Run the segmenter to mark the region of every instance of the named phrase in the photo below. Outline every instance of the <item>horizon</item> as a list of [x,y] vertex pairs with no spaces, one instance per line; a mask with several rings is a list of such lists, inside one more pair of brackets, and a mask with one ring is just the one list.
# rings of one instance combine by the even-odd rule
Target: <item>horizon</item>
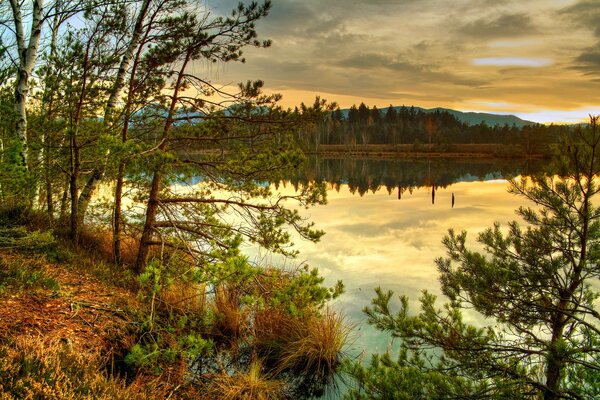
[[[259,39],[270,39],[274,42],[269,49],[249,49],[245,52],[246,64],[230,63],[215,67],[197,63],[197,74],[206,74],[217,83],[227,86],[250,79],[265,80],[264,92],[283,94],[282,107],[293,107],[303,102],[310,105],[317,95],[344,108],[363,102],[371,107],[385,108],[389,106],[413,105],[428,109],[438,107],[462,111],[516,116],[525,120],[546,124],[550,123],[569,124],[587,122],[589,114],[600,114],[600,30],[595,28],[600,17],[600,2],[588,0],[530,0],[525,2],[513,0],[460,0],[451,3],[439,0],[330,0],[326,5],[317,1],[273,0],[273,6],[269,16],[257,23]],[[225,15],[237,4],[237,0],[206,0],[207,8],[214,13]]]

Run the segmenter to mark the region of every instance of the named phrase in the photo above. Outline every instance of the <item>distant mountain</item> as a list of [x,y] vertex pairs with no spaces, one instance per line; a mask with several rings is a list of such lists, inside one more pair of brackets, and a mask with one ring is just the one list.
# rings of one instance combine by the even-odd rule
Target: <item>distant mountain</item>
[[470,112],[465,112],[443,108],[435,108],[431,109],[420,109],[425,112],[445,111],[453,115],[460,121],[470,125],[476,125],[482,122],[486,123],[488,126],[503,125],[515,125],[518,127],[522,127],[528,125],[536,125],[535,122],[524,120],[513,115],[503,115],[486,113]]
[[[524,120],[513,115],[503,115],[487,113],[469,112],[464,112],[451,109],[436,107],[438,108],[427,109],[415,106],[414,109],[422,112],[429,113],[439,111],[445,111],[452,115],[460,121],[469,125],[477,125],[483,122],[489,126],[504,125],[512,126],[513,124],[520,128],[529,125],[536,125],[537,123],[530,121]],[[341,110],[344,116],[347,117],[349,109]],[[379,109],[383,115],[387,109],[387,107]],[[398,111],[401,107],[396,105],[394,108]],[[410,105],[405,107],[410,108]]]

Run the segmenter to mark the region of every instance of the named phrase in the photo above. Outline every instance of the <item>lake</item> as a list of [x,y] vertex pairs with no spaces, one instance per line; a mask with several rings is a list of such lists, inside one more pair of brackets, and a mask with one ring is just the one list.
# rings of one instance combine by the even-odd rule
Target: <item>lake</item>
[[[386,351],[389,338],[367,325],[362,309],[370,304],[377,286],[408,296],[415,312],[420,294],[424,289],[441,296],[434,259],[446,255],[441,241],[449,228],[469,231],[470,243],[476,246],[476,235],[497,221],[504,224],[516,218],[515,209],[526,203],[524,199],[508,193],[507,177],[532,174],[540,169],[540,162],[529,162],[514,160],[385,160],[325,159],[312,158],[303,171],[278,188],[282,191],[293,191],[295,187],[312,180],[323,180],[328,184],[328,204],[301,211],[327,233],[318,244],[296,240],[296,247],[300,252],[299,260],[319,269],[329,286],[342,279],[346,288],[345,292],[332,306],[346,315],[350,323],[356,326],[353,343],[349,351],[354,356]],[[282,261],[268,255],[253,255],[260,262],[281,263]],[[485,323],[478,315],[466,316],[477,324]]]
[[[441,241],[449,228],[468,231],[471,245],[477,247],[476,235],[497,221],[504,224],[516,218],[515,209],[526,203],[524,199],[508,193],[506,178],[537,173],[541,168],[541,161],[470,159],[456,159],[374,160],[343,158],[331,159],[311,158],[303,168],[283,182],[274,185],[274,190],[291,195],[301,186],[313,181],[324,181],[328,188],[328,204],[300,210],[303,216],[316,223],[316,227],[325,231],[325,235],[317,244],[295,239],[295,248],[301,252],[296,260],[287,260],[250,246],[243,248],[251,259],[261,265],[276,265],[289,268],[304,262],[319,269],[328,287],[341,280],[345,283],[346,292],[332,303],[332,307],[345,315],[349,324],[354,325],[354,333],[347,353],[353,357],[368,356],[373,353],[387,351],[390,338],[368,325],[362,309],[370,304],[376,287],[394,291],[398,295],[408,295],[413,312],[418,312],[418,298],[424,289],[441,296],[434,259],[446,255]],[[201,183],[203,177],[195,177],[172,188],[183,193]],[[487,323],[478,314],[466,314],[466,321],[480,325]],[[329,393],[325,398],[337,398],[339,393]],[[112,189],[105,192],[108,199],[112,193]]]

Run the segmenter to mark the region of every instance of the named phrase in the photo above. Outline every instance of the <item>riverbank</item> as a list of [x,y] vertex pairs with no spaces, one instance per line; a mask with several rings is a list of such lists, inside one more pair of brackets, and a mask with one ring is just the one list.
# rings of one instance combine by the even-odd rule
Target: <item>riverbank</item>
[[131,272],[139,239],[125,238],[122,265],[113,263],[111,234],[99,229],[82,231],[80,242],[75,246],[66,237],[60,224],[40,212],[0,208],[0,399],[68,398],[81,399],[256,399],[312,398],[328,388],[342,362],[349,331],[343,317],[324,305],[342,292],[343,287],[325,288],[316,270],[286,270],[250,265],[243,256],[234,256],[204,267],[207,271],[194,268],[193,261],[168,250],[154,255],[141,275]]
[[489,144],[378,144],[369,144],[367,145],[319,145],[316,149],[308,150],[308,154],[326,157],[380,158],[385,159],[408,158],[487,158],[510,159],[526,159],[531,158],[540,159],[546,157],[541,151],[527,151],[523,146],[517,145]]

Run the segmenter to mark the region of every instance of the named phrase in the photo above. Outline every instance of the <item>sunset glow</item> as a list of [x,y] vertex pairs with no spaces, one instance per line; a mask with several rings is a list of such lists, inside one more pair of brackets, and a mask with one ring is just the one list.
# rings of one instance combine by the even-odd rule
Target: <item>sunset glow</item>
[[[600,2],[585,0],[501,0],[492,2],[476,0],[442,1],[437,0],[357,1],[333,0],[327,2],[284,0],[274,0],[271,15],[259,27],[260,37],[274,40],[271,49],[249,49],[245,54],[247,62],[209,71],[211,77],[227,85],[252,78],[266,81],[265,91],[283,93],[283,105],[294,106],[301,102],[312,102],[317,94],[344,107],[362,102],[382,108],[391,105],[413,105],[426,108],[439,107],[515,115],[538,122],[570,123],[585,121],[589,113],[600,114],[600,50],[600,31],[596,30],[600,9]],[[224,13],[236,4],[236,0],[209,3],[216,13]]]

